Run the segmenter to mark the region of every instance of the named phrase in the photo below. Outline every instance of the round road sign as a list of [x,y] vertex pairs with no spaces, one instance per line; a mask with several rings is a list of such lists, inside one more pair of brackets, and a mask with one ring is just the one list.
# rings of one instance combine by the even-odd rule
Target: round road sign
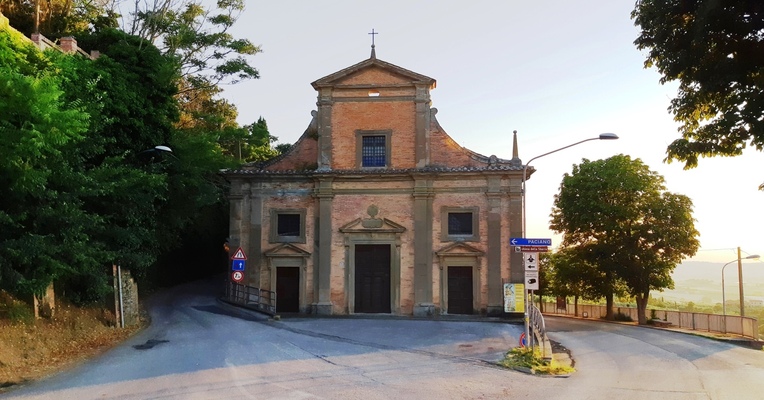
[[243,275],[242,271],[234,271],[232,274],[232,280],[236,282],[240,282],[242,281],[244,276]]

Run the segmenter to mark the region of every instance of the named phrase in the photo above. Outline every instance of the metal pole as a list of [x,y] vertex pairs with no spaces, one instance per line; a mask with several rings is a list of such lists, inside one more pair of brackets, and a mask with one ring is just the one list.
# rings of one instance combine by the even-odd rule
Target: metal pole
[[724,272],[724,268],[730,263],[728,263],[723,266],[722,271],[721,282],[722,280],[722,293],[723,317],[724,333],[726,333],[726,304],[725,289]]
[[[532,158],[524,165],[521,184],[522,216],[522,231],[523,237],[526,237],[526,183],[527,170],[530,163],[536,159],[540,158],[571,147],[588,141],[606,139],[618,139],[615,135],[605,137],[604,135],[600,135],[599,137],[586,139],[557,149]],[[524,295],[525,299],[524,314],[524,324],[526,339],[526,343],[530,344],[529,309],[528,290],[524,289],[525,293]]]
[[118,285],[119,300],[120,318],[120,327],[123,328],[125,327],[124,317],[123,296],[123,291],[121,275],[121,265],[117,263]]
[[737,255],[739,286],[740,308],[740,313],[741,317],[745,316],[744,309],[744,296],[743,281],[742,268],[741,251],[740,247],[737,247]]

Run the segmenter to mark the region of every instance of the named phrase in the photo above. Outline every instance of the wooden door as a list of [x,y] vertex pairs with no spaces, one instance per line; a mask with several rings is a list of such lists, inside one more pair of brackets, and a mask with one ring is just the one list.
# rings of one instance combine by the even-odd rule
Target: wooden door
[[390,245],[355,245],[355,252],[355,313],[391,313],[391,268]]
[[299,312],[299,298],[300,278],[299,267],[276,267],[276,293],[277,297],[276,308],[277,313],[294,313]]
[[472,267],[448,267],[448,314],[473,314],[473,284]]

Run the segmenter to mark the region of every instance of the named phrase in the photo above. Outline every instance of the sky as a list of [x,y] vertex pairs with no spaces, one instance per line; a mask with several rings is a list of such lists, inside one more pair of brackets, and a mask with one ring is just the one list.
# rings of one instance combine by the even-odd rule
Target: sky
[[[523,161],[607,131],[618,134],[620,140],[590,141],[532,161],[535,172],[527,183],[527,238],[552,238],[555,247],[562,238],[548,229],[550,212],[563,175],[584,159],[598,160],[622,153],[641,160],[665,178],[667,190],[691,197],[702,248],[692,260],[724,263],[736,259],[739,246],[743,255],[764,254],[764,192],[757,189],[764,181],[764,154],[751,150],[736,158],[701,158],[699,167],[684,171],[682,162],[664,163],[666,146],[679,136],[677,126],[667,109],[678,85],[671,83],[661,85],[658,70],[644,68],[645,54],[632,45],[639,33],[630,17],[633,0],[525,1],[386,0],[282,1],[247,0],[245,10],[231,32],[237,37],[246,38],[263,49],[249,61],[260,71],[260,78],[226,87],[223,96],[238,107],[240,124],[251,124],[262,116],[280,143],[294,143],[305,130],[316,107],[316,93],[309,83],[370,57],[371,34],[374,28],[377,58],[438,80],[436,89],[431,92],[432,106],[438,109],[437,119],[446,132],[459,144],[478,153],[508,159],[512,158],[512,132],[517,130],[519,155]],[[764,261],[753,261],[749,268],[764,268]]]

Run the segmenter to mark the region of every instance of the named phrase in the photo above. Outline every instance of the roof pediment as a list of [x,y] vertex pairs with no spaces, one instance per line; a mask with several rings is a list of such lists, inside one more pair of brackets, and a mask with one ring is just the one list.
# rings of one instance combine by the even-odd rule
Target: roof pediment
[[452,257],[457,256],[483,257],[484,252],[474,247],[463,242],[456,242],[446,246],[435,252],[439,257],[448,256]]
[[358,74],[368,70],[379,69],[413,84],[427,84],[431,89],[435,88],[436,80],[427,76],[420,74],[381,60],[376,58],[370,58],[361,62],[321,78],[311,83],[315,89],[334,86]]
[[386,218],[370,218],[364,219],[358,218],[346,224],[339,228],[339,231],[343,233],[365,233],[369,232],[386,233],[401,233],[405,231],[405,227]]
[[264,252],[265,257],[308,257],[312,254],[292,244],[288,243],[284,243]]

